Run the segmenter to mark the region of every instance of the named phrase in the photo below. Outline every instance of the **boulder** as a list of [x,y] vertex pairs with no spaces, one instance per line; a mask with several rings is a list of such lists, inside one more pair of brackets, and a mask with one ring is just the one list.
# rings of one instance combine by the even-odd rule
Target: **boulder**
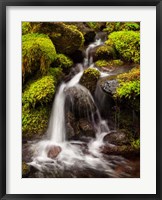
[[68,88],[65,92],[66,94],[66,101],[65,106],[67,110],[68,108],[71,112],[75,114],[75,117],[83,117],[88,118],[88,116],[89,116],[96,111],[96,107],[94,102],[89,91],[84,87],[80,85],[78,85],[76,86]]
[[120,131],[113,131],[108,134],[104,137],[104,141],[112,144],[122,146],[120,145],[125,145],[130,144],[130,140],[127,134],[126,133],[119,130]]
[[50,147],[47,154],[48,157],[53,159],[56,158],[61,151],[62,150],[60,146],[52,145],[54,146],[50,146]]

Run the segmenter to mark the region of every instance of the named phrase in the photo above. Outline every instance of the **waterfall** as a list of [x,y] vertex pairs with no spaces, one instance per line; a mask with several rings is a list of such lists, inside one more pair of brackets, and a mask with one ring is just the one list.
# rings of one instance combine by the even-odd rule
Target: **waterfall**
[[[86,56],[83,64],[79,64],[79,71],[73,76],[71,80],[66,83],[62,83],[58,89],[54,100],[47,133],[48,133],[48,140],[43,139],[35,144],[31,145],[32,152],[35,152],[32,158],[32,162],[28,164],[34,167],[41,172],[45,174],[44,177],[62,177],[65,172],[70,173],[69,177],[76,177],[79,175],[75,174],[77,170],[82,173],[83,169],[90,170],[95,174],[96,172],[105,176],[106,177],[117,177],[113,167],[118,163],[124,163],[125,161],[121,156],[115,157],[115,162],[113,157],[109,156],[109,159],[103,157],[100,151],[100,147],[104,144],[103,140],[104,136],[110,132],[107,121],[102,119],[100,112],[94,99],[88,89],[81,85],[79,83],[84,71],[84,68],[90,67],[94,67],[93,58],[90,54],[90,50],[102,44],[103,43],[101,39],[97,39],[94,43],[89,45],[86,50]],[[87,144],[81,141],[66,141],[65,106],[67,94],[68,89],[73,87],[79,92],[85,95],[87,104],[84,111],[85,113],[87,112],[86,108],[88,107],[91,113],[87,113],[87,121],[90,120],[95,128],[96,132],[96,137],[91,139]],[[48,156],[49,150],[54,152],[59,150],[59,155],[57,155],[57,159]],[[95,113],[91,106],[92,101],[96,108]],[[101,77],[107,75],[109,74],[101,74]],[[42,174],[37,176],[42,178]]]

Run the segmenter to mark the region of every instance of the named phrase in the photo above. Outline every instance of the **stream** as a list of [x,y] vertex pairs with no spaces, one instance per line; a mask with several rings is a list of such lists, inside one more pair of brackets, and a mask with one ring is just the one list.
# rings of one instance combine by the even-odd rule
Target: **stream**
[[[96,39],[96,41],[88,46],[85,52],[84,62],[80,63],[75,66],[75,75],[67,82],[62,82],[58,88],[54,100],[46,136],[39,141],[28,142],[24,148],[27,148],[31,156],[30,160],[27,164],[32,167],[31,177],[38,178],[120,178],[130,178],[139,176],[139,160],[131,160],[118,155],[109,155],[101,152],[101,148],[104,144],[104,137],[108,134],[115,130],[110,129],[108,120],[101,117],[100,110],[95,101],[96,97],[92,96],[89,90],[79,83],[85,69],[88,68],[94,68],[93,57],[89,55],[89,51],[105,42],[100,39]],[[90,138],[86,141],[82,140],[67,140],[66,121],[66,111],[65,107],[67,98],[72,108],[74,107],[74,97],[69,95],[68,90],[73,87],[79,93],[84,94],[87,103],[84,110],[86,119],[92,123],[95,128],[95,138]],[[109,73],[101,72],[101,77],[109,76]],[[92,105],[92,101],[96,108],[95,113]],[[110,147],[116,145],[109,143]],[[94,95],[97,96],[97,90]]]

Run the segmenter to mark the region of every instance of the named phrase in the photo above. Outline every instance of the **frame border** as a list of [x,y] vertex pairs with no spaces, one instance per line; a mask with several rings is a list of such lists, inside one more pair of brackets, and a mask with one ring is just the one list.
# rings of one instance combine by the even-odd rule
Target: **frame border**
[[[160,191],[162,178],[162,172],[161,174],[162,164],[162,157],[161,159],[162,151],[162,138],[160,134],[162,130],[162,107],[160,102],[162,101],[162,91],[161,93],[162,85],[162,81],[161,77],[162,73],[160,66],[162,66],[162,60],[160,56],[162,52],[162,0],[76,0],[78,1],[72,0],[34,0],[36,1],[28,0],[0,0],[0,64],[0,199],[5,200],[14,200],[21,199],[19,200],[27,199],[25,200],[44,199],[48,200],[55,199],[60,200],[81,199],[104,199],[123,200],[127,199],[134,200],[138,199],[140,200],[144,199],[151,200],[162,200],[162,192]],[[48,194],[42,194],[44,195],[36,194],[21,195],[19,194],[6,194],[6,7],[8,6],[156,6],[156,131],[157,135],[156,140],[156,194],[96,194],[67,194],[54,194],[56,195]]]

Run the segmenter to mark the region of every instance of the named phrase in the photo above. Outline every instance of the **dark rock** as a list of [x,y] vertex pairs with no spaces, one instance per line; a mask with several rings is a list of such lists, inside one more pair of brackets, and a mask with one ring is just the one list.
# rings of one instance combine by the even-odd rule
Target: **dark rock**
[[48,152],[47,156],[50,158],[54,159],[55,158],[56,158],[61,151],[62,150],[60,146],[58,146],[52,145],[54,146],[50,146]]
[[107,155],[121,155],[127,158],[129,158],[135,156],[139,156],[140,153],[140,149],[134,148],[130,145],[124,145],[120,146],[110,145],[109,144],[102,146],[100,149],[101,153],[103,153]]
[[80,119],[79,121],[79,125],[80,131],[81,131],[83,136],[95,137],[95,130],[91,122],[90,122],[85,119]]
[[75,116],[78,117],[86,117],[86,118],[91,115],[91,113],[95,112],[96,111],[96,107],[91,96],[89,92],[85,87],[81,86],[75,86],[70,88],[69,88],[65,91],[66,95],[66,108],[70,110],[73,113],[75,113]]
[[130,144],[130,140],[127,134],[119,130],[120,131],[113,131],[108,134],[104,137],[104,141],[109,143],[121,146],[122,145]]
[[27,178],[29,176],[30,172],[30,166],[28,165],[24,162],[22,164],[22,176],[23,178]]

